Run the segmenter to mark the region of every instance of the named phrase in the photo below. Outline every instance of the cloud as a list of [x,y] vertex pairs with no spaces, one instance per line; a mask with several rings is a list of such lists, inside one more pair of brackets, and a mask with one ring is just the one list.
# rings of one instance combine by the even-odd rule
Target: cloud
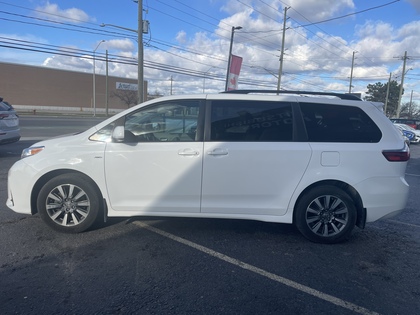
[[181,44],[185,44],[187,41],[187,35],[185,31],[180,31],[179,33],[178,31],[176,38],[177,42],[179,42]]
[[38,16],[47,17],[52,20],[59,21],[67,21],[70,19],[74,23],[82,23],[94,20],[87,15],[83,10],[75,8],[64,9],[60,9],[58,5],[47,1],[44,6],[37,6],[36,11]]
[[315,22],[335,17],[341,13],[346,12],[355,8],[355,6],[352,0],[288,0],[287,3],[292,9],[288,11],[288,15],[300,21],[308,22],[308,20]]
[[[292,18],[288,19],[285,41],[285,50],[282,81],[282,87],[291,89],[344,91],[348,90],[353,50],[357,51],[353,74],[353,92],[364,92],[368,83],[388,80],[389,72],[401,72],[402,60],[394,57],[403,55],[406,49],[411,56],[420,55],[420,21],[414,21],[398,27],[383,21],[371,20],[359,25],[353,25],[354,19],[340,20],[340,24],[351,24],[353,32],[344,34],[332,31],[333,35],[318,31],[312,32],[310,28],[295,28],[299,23],[306,24],[354,12],[355,6],[352,0],[284,0],[293,8],[287,12]],[[152,46],[145,46],[144,59],[147,63],[145,69],[145,79],[149,81],[150,92],[158,91],[164,94],[174,94],[221,91],[224,86],[232,25],[244,27],[234,33],[233,54],[243,57],[243,64],[240,79],[240,88],[276,88],[283,23],[283,9],[279,0],[242,0],[240,1],[226,1],[222,10],[228,13],[219,23],[212,34],[204,32],[193,33],[188,29],[179,31],[174,38],[177,44],[169,49],[167,45],[160,46],[158,41],[152,42]],[[137,43],[126,38],[105,41],[97,51],[96,70],[103,75],[105,67],[99,57],[107,48],[112,54],[137,59]],[[56,56],[46,60],[44,65],[74,70],[92,72],[92,60],[87,58],[71,59],[65,61],[65,56]],[[109,75],[136,78],[138,73],[136,65],[109,63]],[[62,10],[56,5],[47,3],[46,7],[55,14],[69,16],[66,10]],[[188,74],[178,73],[179,69],[185,69]],[[409,60],[411,67],[415,67],[414,60]],[[161,70],[157,64],[162,64],[166,68]],[[410,1],[416,7],[418,1]],[[173,68],[174,72],[164,71]],[[247,83],[256,83],[262,85],[253,85]],[[83,13],[78,19],[83,19]],[[86,14],[84,19],[90,18]]]
[[134,50],[135,46],[132,40],[128,39],[110,39],[112,40],[107,40],[102,44],[102,48],[105,49],[112,50],[116,50],[122,52],[129,52]]

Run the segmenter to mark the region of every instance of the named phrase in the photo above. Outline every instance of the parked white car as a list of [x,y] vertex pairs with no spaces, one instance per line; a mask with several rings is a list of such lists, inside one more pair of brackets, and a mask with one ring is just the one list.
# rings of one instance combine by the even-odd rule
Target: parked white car
[[412,143],[417,144],[420,142],[420,130],[414,129],[414,128],[410,126],[405,124],[395,123],[393,124],[404,130],[410,131],[411,132],[415,134],[415,138],[409,141]]
[[356,224],[363,229],[366,223],[393,216],[404,209],[408,196],[409,187],[404,178],[409,154],[409,149],[402,136],[376,104],[345,94],[324,95],[320,93],[276,91],[272,95],[250,94],[246,91],[236,91],[231,93],[165,97],[140,104],[117,115],[80,134],[42,141],[23,151],[21,160],[17,161],[9,171],[7,206],[18,213],[33,214],[38,213],[49,226],[63,232],[83,232],[103,217],[150,216],[245,219],[284,223],[294,223],[304,236],[315,242],[333,243],[347,240]]

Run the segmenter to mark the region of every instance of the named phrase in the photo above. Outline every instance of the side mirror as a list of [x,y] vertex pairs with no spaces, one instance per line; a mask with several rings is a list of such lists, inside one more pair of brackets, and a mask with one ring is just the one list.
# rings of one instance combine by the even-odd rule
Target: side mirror
[[116,126],[113,131],[112,134],[112,140],[115,142],[124,142],[124,138],[125,130],[124,126]]

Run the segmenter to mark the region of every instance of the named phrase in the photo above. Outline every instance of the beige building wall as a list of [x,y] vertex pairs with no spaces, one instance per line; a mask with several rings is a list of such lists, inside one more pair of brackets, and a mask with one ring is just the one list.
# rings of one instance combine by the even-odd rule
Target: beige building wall
[[[92,110],[93,106],[93,73],[87,73],[24,65],[5,63],[0,63],[0,97],[14,105],[64,107],[73,107],[82,110]],[[108,109],[126,109],[128,106],[117,97],[113,96],[113,92],[117,92],[117,82],[133,84],[137,84],[137,80],[108,76]],[[105,110],[106,104],[106,76],[95,74],[96,98],[96,108],[99,112]],[[144,86],[147,87],[147,81]],[[146,87],[143,91],[147,91]]]

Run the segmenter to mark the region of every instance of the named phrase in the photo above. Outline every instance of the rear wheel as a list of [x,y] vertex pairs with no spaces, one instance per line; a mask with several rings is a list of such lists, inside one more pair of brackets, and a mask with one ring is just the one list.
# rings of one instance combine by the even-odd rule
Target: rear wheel
[[326,243],[337,243],[348,239],[355,225],[357,216],[357,211],[353,201],[346,192],[334,186],[327,185],[316,187],[306,193],[299,201],[295,210],[295,224],[300,232],[307,238],[313,242]]
[[46,183],[39,192],[37,203],[38,211],[44,222],[54,229],[62,232],[71,233],[77,233],[85,231],[93,225],[98,217],[100,212],[100,200],[98,191],[92,183],[84,176],[77,174],[64,174],[53,178]]

